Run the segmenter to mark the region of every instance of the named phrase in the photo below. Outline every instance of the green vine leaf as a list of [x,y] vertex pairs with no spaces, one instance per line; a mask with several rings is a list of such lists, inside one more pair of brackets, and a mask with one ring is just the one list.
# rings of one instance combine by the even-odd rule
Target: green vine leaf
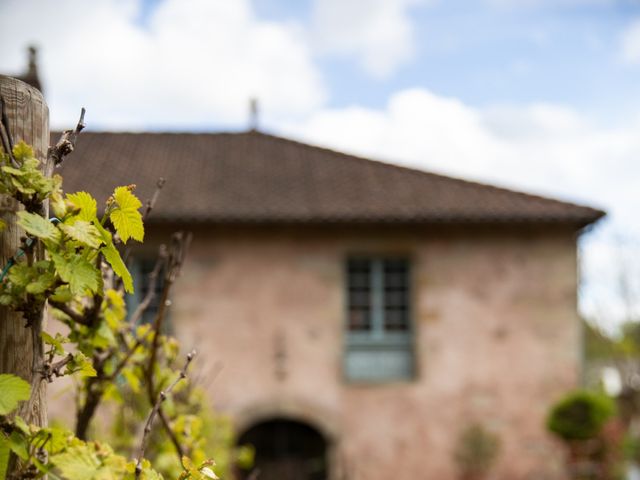
[[29,234],[45,240],[58,241],[60,237],[60,232],[51,222],[39,215],[25,211],[21,211],[17,214],[19,219],[17,223]]
[[65,452],[52,456],[51,461],[67,480],[83,480],[95,478],[95,474],[100,466],[100,460],[94,451],[87,445],[79,445],[68,448]]
[[133,280],[131,275],[123,261],[118,251],[113,244],[109,244],[100,250],[117,275],[122,278],[124,286],[126,292],[131,293],[134,291],[133,284]]
[[50,253],[53,260],[57,271],[63,281],[68,283],[72,294],[77,295],[84,295],[86,291],[95,292],[98,290],[100,274],[96,267],[89,262],[84,258],[79,256],[75,256],[68,260],[61,255],[54,253]]
[[66,373],[72,374],[73,373],[78,373],[82,377],[95,377],[97,374],[90,359],[80,352],[74,354],[72,359],[67,365]]
[[9,445],[11,450],[19,457],[23,460],[29,460],[28,443],[25,436],[14,430],[9,437]]
[[79,210],[78,217],[82,220],[89,222],[92,222],[96,218],[97,212],[97,205],[96,201],[89,193],[81,191],[73,194],[67,194],[66,198],[68,201],[75,209]]
[[0,434],[0,480],[5,480],[9,461],[10,453],[10,448],[8,439],[3,436],[5,435]]
[[88,221],[84,220],[78,220],[70,224],[67,223],[60,225],[60,228],[71,238],[85,245],[96,249],[100,247],[102,240],[100,233],[94,225]]
[[44,343],[51,346],[53,351],[58,355],[63,355],[66,353],[63,344],[68,343],[70,338],[65,337],[57,332],[55,338],[46,332],[42,331],[41,334]]
[[17,376],[10,374],[0,374],[0,392],[3,392],[0,396],[0,415],[7,415],[17,408],[20,401],[24,401],[29,399],[31,390],[29,383]]
[[55,281],[55,276],[51,273],[44,273],[39,276],[33,281],[26,286],[26,292],[33,294],[39,294],[43,293],[49,289],[53,285]]
[[21,141],[13,147],[12,152],[15,159],[20,163],[24,162],[27,159],[34,157],[34,152],[32,148],[27,144],[23,141]]
[[143,205],[140,201],[131,191],[129,187],[119,187],[115,189],[113,197],[117,205],[110,213],[110,218],[124,244],[130,237],[142,243],[144,236],[144,229],[142,221],[142,217],[138,209]]

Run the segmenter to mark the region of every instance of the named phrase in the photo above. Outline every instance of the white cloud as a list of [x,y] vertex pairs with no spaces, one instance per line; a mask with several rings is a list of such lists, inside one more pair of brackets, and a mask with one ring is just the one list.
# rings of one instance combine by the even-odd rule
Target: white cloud
[[[306,122],[281,126],[284,132],[307,141],[374,158],[400,163],[404,165],[487,182],[604,208],[609,211],[610,218],[603,228],[584,238],[583,269],[588,279],[584,292],[583,310],[590,315],[599,315],[598,306],[617,302],[612,296],[610,280],[617,274],[613,261],[618,251],[616,242],[612,242],[611,231],[621,231],[640,240],[640,224],[636,213],[640,210],[640,197],[637,193],[637,180],[640,176],[640,137],[636,134],[640,128],[640,121],[631,121],[619,128],[603,128],[592,119],[571,108],[562,105],[538,103],[521,106],[472,107],[454,98],[443,97],[423,89],[412,89],[393,94],[383,109],[367,109],[359,107],[321,110],[311,116]],[[615,309],[607,318],[601,317],[611,328],[620,319]],[[634,253],[640,259],[640,241]]]
[[20,72],[24,63],[24,45],[34,41],[41,46],[41,65],[54,126],[67,126],[75,123],[80,106],[87,106],[89,124],[106,128],[186,127],[218,122],[237,122],[246,118],[249,96],[256,96],[272,118],[305,114],[322,104],[326,95],[320,75],[313,62],[303,34],[296,25],[263,21],[255,18],[248,0],[166,0],[160,4],[143,27],[136,20],[140,3],[120,0],[93,2],[78,0],[55,2],[40,0],[5,0],[0,5],[0,71]]
[[619,56],[622,61],[630,65],[635,65],[640,64],[640,18],[638,18],[627,26],[627,27],[622,33],[620,37],[620,49]]
[[381,77],[389,75],[412,58],[415,50],[415,41],[413,37],[413,27],[410,16],[412,7],[424,2],[424,0],[315,0],[312,15],[314,45],[322,52],[348,57],[355,57],[366,71],[374,76]]
[[[385,108],[376,110],[357,107],[318,110],[306,122],[283,126],[286,132],[316,143],[326,144],[364,155],[403,163],[407,165],[550,193],[554,193],[604,204],[608,197],[598,195],[622,168],[639,170],[632,161],[640,156],[640,141],[635,132],[638,124],[612,130],[601,128],[588,118],[573,109],[559,105],[539,103],[523,106],[496,106],[477,109],[454,98],[441,97],[425,89],[412,89],[399,92],[391,96]],[[621,188],[632,188],[631,184],[621,177]]]

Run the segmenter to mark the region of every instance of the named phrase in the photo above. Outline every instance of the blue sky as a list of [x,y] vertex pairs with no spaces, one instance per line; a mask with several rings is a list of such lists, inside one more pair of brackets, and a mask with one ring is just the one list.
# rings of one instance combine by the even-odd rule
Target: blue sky
[[[414,33],[414,54],[411,59],[383,78],[370,77],[353,58],[320,56],[318,60],[331,90],[330,105],[343,106],[355,103],[377,107],[382,106],[389,95],[400,89],[423,86],[446,96],[454,96],[469,104],[480,106],[496,103],[523,103],[542,100],[565,103],[614,118],[622,110],[636,110],[640,102],[640,86],[637,69],[631,69],[611,53],[617,50],[620,35],[636,16],[640,16],[640,2],[579,2],[525,2],[511,2],[493,7],[479,0],[417,3],[406,8]],[[255,0],[253,4],[259,16],[278,21],[297,21],[309,26],[312,22],[312,1],[294,1]]]
[[259,97],[261,129],[374,158],[603,207],[609,212],[609,218],[580,241],[584,287],[581,292],[581,310],[611,327],[624,315],[613,288],[622,269],[633,277],[640,312],[640,196],[637,185],[640,175],[640,0],[233,0],[63,0],[1,0],[0,5],[0,71],[10,73],[24,69],[26,45],[33,42],[40,46],[40,63],[54,128],[73,126],[81,106],[86,106],[89,128],[108,130],[241,130],[247,127],[249,97]]

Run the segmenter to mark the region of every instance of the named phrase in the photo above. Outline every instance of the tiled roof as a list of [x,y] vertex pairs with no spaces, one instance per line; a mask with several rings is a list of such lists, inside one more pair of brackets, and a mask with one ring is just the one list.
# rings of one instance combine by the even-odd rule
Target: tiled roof
[[153,221],[191,221],[221,223],[396,223],[419,224],[442,223],[563,223],[581,227],[597,220],[605,213],[591,208],[365,159],[254,131],[241,133],[116,133],[82,132],[76,150],[62,165],[66,191],[88,190],[103,202],[116,186],[136,183],[138,195],[143,199],[151,197],[157,177],[163,177],[167,180],[152,217]]

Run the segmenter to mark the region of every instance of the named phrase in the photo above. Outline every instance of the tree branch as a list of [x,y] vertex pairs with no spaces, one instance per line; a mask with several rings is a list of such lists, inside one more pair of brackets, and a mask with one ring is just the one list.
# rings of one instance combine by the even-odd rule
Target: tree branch
[[156,188],[153,195],[151,199],[147,200],[145,210],[142,216],[143,222],[147,222],[146,221],[149,215],[153,209],[159,197],[160,192],[166,182],[166,180],[161,176],[156,183]]
[[49,300],[49,305],[54,308],[60,311],[71,318],[75,322],[82,325],[87,326],[91,326],[90,319],[85,316],[74,310],[68,305],[65,303]]
[[155,295],[155,289],[160,272],[167,256],[166,249],[163,244],[160,248],[159,254],[153,269],[148,276],[148,289],[143,300],[136,308],[129,321],[132,326],[135,326],[149,306]]
[[59,166],[68,155],[73,152],[79,133],[85,128],[84,119],[86,109],[82,107],[80,117],[75,129],[64,131],[55,146],[49,148],[47,153],[48,159],[52,161],[55,166]]
[[166,400],[167,396],[182,379],[186,378],[187,374],[187,370],[196,353],[194,349],[187,356],[185,364],[178,377],[164,390],[160,392],[150,413],[145,424],[144,430],[139,452],[137,458],[135,473],[135,478],[138,479],[142,471],[142,462],[153,422],[156,416],[160,413],[162,403]]

